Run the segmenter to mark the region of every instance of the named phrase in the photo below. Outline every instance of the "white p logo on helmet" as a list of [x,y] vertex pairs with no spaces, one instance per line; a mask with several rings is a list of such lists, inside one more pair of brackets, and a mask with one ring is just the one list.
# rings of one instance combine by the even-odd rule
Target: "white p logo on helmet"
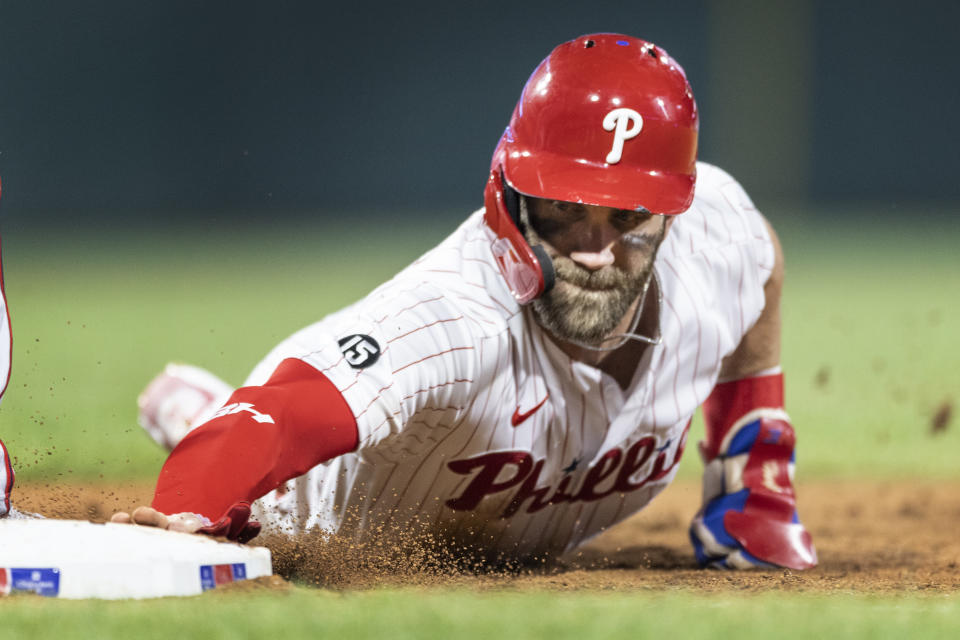
[[603,121],[603,128],[607,131],[614,131],[614,139],[612,148],[606,157],[606,163],[611,164],[619,163],[622,156],[624,141],[636,137],[641,131],[643,124],[642,116],[636,111],[629,108],[622,107],[614,109],[607,114]]

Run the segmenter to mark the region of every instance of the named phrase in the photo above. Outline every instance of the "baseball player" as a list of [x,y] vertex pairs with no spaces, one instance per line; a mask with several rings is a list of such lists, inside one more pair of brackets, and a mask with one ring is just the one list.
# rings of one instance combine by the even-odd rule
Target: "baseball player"
[[692,414],[703,404],[706,419],[704,501],[689,530],[696,556],[702,566],[809,568],[818,562],[811,538],[798,519],[792,485],[795,433],[783,408],[779,304],[784,265],[777,237],[737,182],[721,169],[696,161],[698,114],[682,68],[660,46],[617,34],[593,34],[559,45],[532,73],[493,156],[482,207],[445,241],[358,302],[295,334],[271,351],[236,391],[195,367],[170,367],[141,395],[141,420],[157,440],[174,447],[160,474],[152,505],[114,519],[247,540],[260,529],[249,513],[270,530],[293,533],[319,528],[347,535],[418,527],[450,545],[521,560],[570,550],[643,508],[672,481],[686,444]]
[[[1,401],[10,377],[10,366],[12,354],[12,338],[10,326],[9,312],[7,307],[3,285],[2,258],[0,258],[0,399]],[[10,500],[15,478],[14,472],[8,451],[4,443],[0,439],[0,518],[19,515],[12,509]]]

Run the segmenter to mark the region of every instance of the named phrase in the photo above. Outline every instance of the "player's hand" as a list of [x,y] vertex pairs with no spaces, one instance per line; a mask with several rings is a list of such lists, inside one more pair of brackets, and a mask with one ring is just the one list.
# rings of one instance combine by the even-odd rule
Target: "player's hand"
[[168,515],[147,506],[140,506],[130,514],[123,512],[118,512],[111,517],[111,522],[149,526],[167,530],[191,533],[196,533],[202,528],[210,524],[209,520],[193,513],[183,513]]
[[111,522],[151,526],[167,530],[203,534],[215,537],[224,537],[229,540],[241,543],[248,542],[259,534],[261,526],[258,522],[249,520],[251,514],[250,505],[245,502],[238,502],[231,506],[225,515],[216,522],[211,523],[209,519],[194,513],[164,514],[151,507],[143,506],[139,507],[130,514],[123,512],[118,512],[111,517]]
[[795,505],[796,500],[792,482],[794,457],[795,433],[783,411],[772,411],[733,429],[727,436],[717,456],[705,464],[703,506],[691,524],[690,535],[698,562],[703,566],[726,568],[782,567],[801,570],[817,566],[817,557],[811,536],[799,521]]

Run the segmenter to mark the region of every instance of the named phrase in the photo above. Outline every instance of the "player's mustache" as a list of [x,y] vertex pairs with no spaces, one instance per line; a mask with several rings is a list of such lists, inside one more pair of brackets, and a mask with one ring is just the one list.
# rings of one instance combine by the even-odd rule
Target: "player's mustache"
[[590,270],[578,265],[570,258],[563,256],[554,256],[552,260],[557,279],[564,281],[584,289],[593,290],[602,290],[621,289],[627,287],[630,283],[630,278],[625,271],[613,265],[609,265],[597,270]]

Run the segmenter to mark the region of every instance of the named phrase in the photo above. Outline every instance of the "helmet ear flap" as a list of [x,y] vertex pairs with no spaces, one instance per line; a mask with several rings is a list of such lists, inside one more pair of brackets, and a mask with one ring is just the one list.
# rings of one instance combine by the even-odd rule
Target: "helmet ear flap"
[[[501,169],[501,182],[503,186],[503,201],[509,215],[517,229],[524,235],[524,225],[520,213],[520,199],[522,195],[508,182]],[[543,247],[539,245],[529,245],[536,257],[541,271],[543,282],[542,290],[539,295],[551,290],[555,283],[555,271],[552,260],[548,255]]]
[[521,304],[527,304],[554,285],[554,270],[551,260],[542,247],[531,247],[521,230],[520,211],[520,194],[509,185],[498,166],[491,171],[484,193],[484,219],[494,236],[491,248],[499,269],[515,299]]

